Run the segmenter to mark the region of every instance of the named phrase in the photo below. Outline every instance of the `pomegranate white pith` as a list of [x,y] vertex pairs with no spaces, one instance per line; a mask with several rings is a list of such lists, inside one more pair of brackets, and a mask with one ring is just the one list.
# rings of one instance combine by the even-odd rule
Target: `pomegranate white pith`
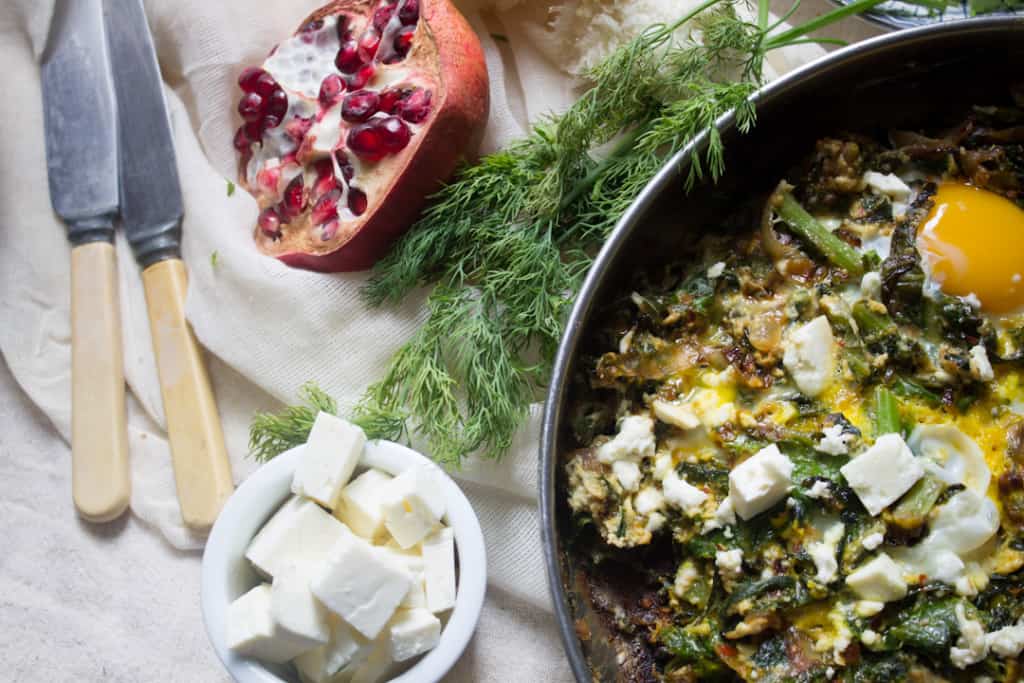
[[243,93],[238,109],[243,121],[234,138],[240,156],[240,181],[258,200],[260,212],[254,237],[262,250],[292,265],[329,272],[367,269],[416,218],[426,198],[449,176],[471,147],[487,118],[488,96],[486,67],[478,39],[449,0],[348,0],[326,5],[307,19],[297,33],[277,46],[259,68],[246,69],[238,79]]

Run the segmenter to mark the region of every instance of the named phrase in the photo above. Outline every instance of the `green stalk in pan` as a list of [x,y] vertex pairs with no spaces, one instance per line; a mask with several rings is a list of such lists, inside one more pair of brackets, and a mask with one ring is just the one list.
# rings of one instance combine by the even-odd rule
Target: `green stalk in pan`
[[788,191],[782,191],[775,207],[776,213],[787,225],[793,234],[822,254],[832,264],[844,269],[852,276],[860,277],[863,273],[863,265],[861,256],[854,247],[843,241],[823,226],[800,205]]

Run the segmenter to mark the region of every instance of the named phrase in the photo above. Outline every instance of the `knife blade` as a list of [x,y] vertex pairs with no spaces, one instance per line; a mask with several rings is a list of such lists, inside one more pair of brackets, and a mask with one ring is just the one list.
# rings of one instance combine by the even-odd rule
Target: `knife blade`
[[179,255],[183,206],[170,121],[164,99],[162,79],[145,13],[140,0],[106,0],[104,10],[113,71],[119,126],[119,167],[122,226],[141,268],[180,507],[184,524],[199,531],[210,528],[234,486],[217,409],[201,351],[183,313],[188,276]]
[[72,406],[72,493],[79,515],[90,521],[110,521],[127,509],[130,493],[121,332],[113,238],[113,221],[118,211],[117,135],[115,102],[100,0],[62,0],[57,3],[41,65],[46,150],[50,196],[54,211],[65,221],[71,246]]

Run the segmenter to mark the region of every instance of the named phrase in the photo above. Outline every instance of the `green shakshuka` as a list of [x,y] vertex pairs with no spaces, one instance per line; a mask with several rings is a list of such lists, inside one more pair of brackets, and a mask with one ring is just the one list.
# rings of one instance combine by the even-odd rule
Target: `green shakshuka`
[[940,132],[892,132],[883,140],[853,135],[825,139],[767,196],[704,232],[672,264],[645,272],[606,309],[575,377],[570,429],[578,447],[562,461],[573,530],[570,549],[589,576],[626,576],[636,588],[629,599],[594,601],[620,639],[623,660],[646,652],[626,679],[681,681],[1024,681],[1024,312],[1024,110],[977,106],[961,126]]

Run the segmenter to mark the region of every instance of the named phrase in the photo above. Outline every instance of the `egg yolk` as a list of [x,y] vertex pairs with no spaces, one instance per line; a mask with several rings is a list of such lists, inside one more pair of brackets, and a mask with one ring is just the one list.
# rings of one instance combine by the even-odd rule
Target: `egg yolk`
[[945,183],[940,186],[934,198],[934,206],[918,233],[918,247],[930,267],[931,277],[945,293],[958,296],[977,295],[984,310],[993,313],[1009,313],[1024,307],[1024,211],[1008,199],[986,190],[960,183]]

